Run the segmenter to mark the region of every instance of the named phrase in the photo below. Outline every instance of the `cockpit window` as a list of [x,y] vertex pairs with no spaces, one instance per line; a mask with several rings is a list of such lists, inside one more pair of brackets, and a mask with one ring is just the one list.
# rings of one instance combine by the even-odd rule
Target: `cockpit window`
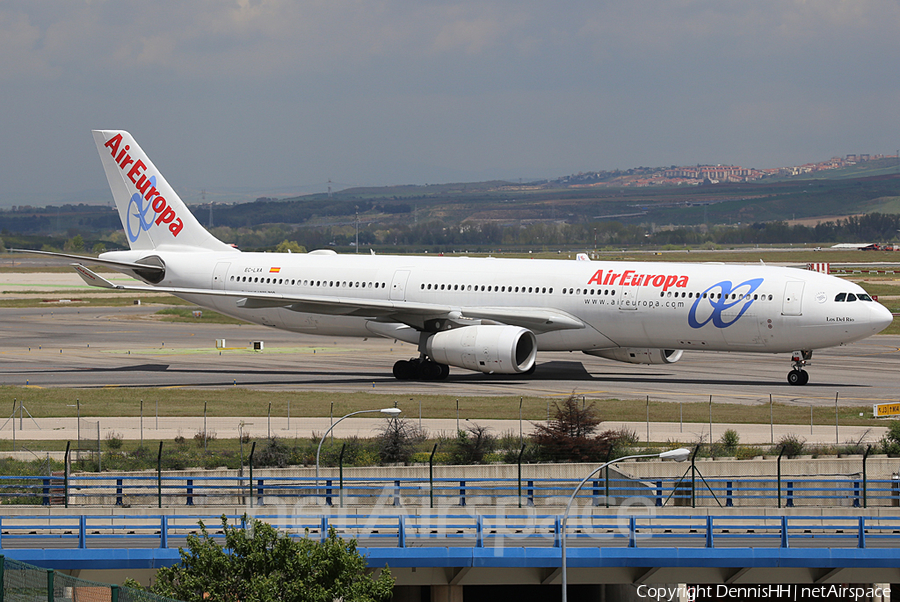
[[862,301],[873,301],[873,299],[867,294],[857,294],[857,298]]
[[849,302],[857,301],[856,300],[856,295],[852,293],[849,293],[848,292],[846,301]]
[[835,298],[835,302],[844,302],[846,299],[846,293],[838,293]]

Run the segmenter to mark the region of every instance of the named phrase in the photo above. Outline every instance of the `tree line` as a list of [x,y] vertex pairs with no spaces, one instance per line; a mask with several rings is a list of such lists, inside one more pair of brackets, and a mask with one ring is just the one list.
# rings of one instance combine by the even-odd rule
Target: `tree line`
[[[781,221],[732,226],[702,226],[656,229],[650,226],[608,221],[573,223],[543,222],[528,224],[473,223],[451,224],[436,220],[415,224],[397,224],[392,226],[360,227],[359,246],[391,247],[413,249],[488,251],[504,248],[530,248],[545,249],[568,248],[597,249],[622,246],[683,246],[765,244],[824,244],[846,242],[890,242],[900,240],[900,214],[873,213],[823,222],[815,226],[791,225]],[[324,248],[329,246],[346,247],[355,245],[356,233],[354,226],[292,229],[284,224],[257,230],[247,229],[216,228],[213,233],[223,240],[234,243],[244,250],[270,250],[285,240],[292,241],[308,249]]]
[[[735,226],[694,226],[671,228],[658,228],[644,224],[628,224],[617,221],[600,221],[571,223],[541,222],[526,224],[489,222],[473,223],[452,223],[436,220],[414,223],[360,225],[358,236],[360,246],[412,251],[424,249],[445,252],[464,250],[475,252],[502,249],[598,249],[623,246],[683,246],[765,244],[824,244],[844,242],[891,242],[900,240],[900,214],[871,213],[823,222],[815,226],[791,225],[783,221],[764,222]],[[347,248],[355,245],[357,237],[355,224],[296,228],[286,224],[275,224],[257,228],[220,226],[211,229],[217,238],[249,251],[301,250],[334,247]],[[122,248],[127,246],[120,228],[106,234],[81,234],[77,228],[69,228],[68,237],[29,235],[0,230],[0,253],[4,247],[37,248],[48,251],[65,250],[74,252]]]

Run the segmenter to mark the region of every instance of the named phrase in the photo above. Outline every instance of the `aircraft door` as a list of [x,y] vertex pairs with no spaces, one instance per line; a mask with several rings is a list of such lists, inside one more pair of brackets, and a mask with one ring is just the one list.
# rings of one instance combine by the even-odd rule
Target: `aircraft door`
[[405,301],[406,299],[405,292],[410,272],[409,270],[397,270],[394,275],[391,286],[390,295],[390,300]]
[[224,290],[228,268],[230,267],[230,262],[220,262],[216,264],[212,277],[211,289],[215,290]]
[[790,281],[786,283],[783,301],[782,315],[789,316],[802,316],[802,296],[805,283],[802,281]]
[[638,293],[641,287],[636,287],[624,286],[619,288],[619,304],[618,306],[620,310],[637,310],[638,306]]

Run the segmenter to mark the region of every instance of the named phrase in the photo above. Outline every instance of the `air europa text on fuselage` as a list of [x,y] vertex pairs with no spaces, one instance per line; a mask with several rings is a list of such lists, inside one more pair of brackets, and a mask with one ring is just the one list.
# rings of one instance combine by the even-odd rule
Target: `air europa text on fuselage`
[[[155,220],[149,222],[158,225],[167,224],[170,232],[176,237],[183,228],[183,222],[155,187],[156,178],[145,176],[146,165],[140,159],[136,160],[127,153],[130,147],[127,143],[120,151],[119,147],[122,141],[122,134],[116,134],[103,145],[109,148],[116,164],[124,171],[131,165],[127,172],[128,179],[135,185],[137,190],[157,216]],[[147,225],[143,217],[146,208],[138,208],[145,230]]]
[[662,287],[662,291],[667,291],[670,287],[683,288],[688,285],[688,276],[682,275],[667,275],[639,274],[633,270],[626,270],[622,273],[618,273],[613,270],[607,270],[605,274],[603,268],[596,271],[587,284],[607,285],[612,286],[617,284],[621,286],[635,286],[633,287],[645,286]]

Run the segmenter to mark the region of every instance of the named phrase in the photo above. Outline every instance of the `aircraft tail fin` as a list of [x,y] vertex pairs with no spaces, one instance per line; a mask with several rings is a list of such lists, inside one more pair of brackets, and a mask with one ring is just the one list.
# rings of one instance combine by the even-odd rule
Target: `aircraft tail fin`
[[129,133],[125,131],[109,130],[94,130],[93,135],[131,250],[151,250],[161,247],[172,247],[199,250],[225,251],[234,249],[211,235],[197,220]]

